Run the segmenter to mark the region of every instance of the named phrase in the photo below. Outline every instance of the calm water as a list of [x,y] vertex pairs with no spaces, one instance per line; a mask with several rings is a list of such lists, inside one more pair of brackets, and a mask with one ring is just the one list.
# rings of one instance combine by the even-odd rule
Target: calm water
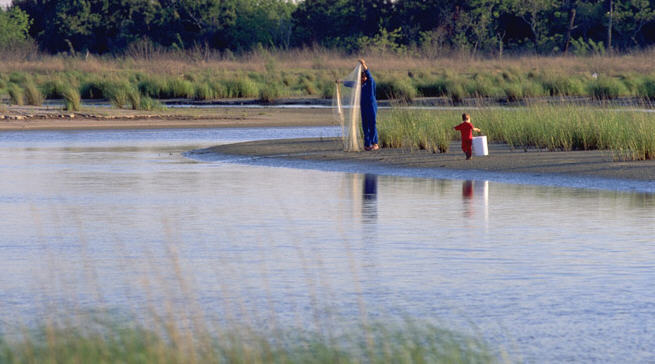
[[655,362],[655,195],[647,193],[514,184],[500,178],[491,181],[410,177],[407,172],[352,169],[344,166],[295,166],[288,162],[202,158],[185,151],[241,140],[337,135],[338,128],[275,128],[271,129],[225,129],[0,133],[0,330],[9,331],[55,310],[72,311],[106,307],[139,315],[173,306],[178,317],[192,310],[200,312],[211,322],[248,322],[260,326],[321,326],[321,322],[356,321],[364,317],[381,320],[406,316],[433,321],[450,328],[476,334],[508,352],[513,360],[531,362]]

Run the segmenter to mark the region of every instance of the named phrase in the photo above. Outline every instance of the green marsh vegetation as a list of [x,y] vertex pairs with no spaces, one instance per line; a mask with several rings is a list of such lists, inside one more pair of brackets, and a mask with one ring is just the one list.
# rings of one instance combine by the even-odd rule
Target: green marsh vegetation
[[[505,143],[515,149],[539,149],[553,151],[595,150],[605,150],[612,153],[617,160],[645,160],[655,158],[655,119],[651,113],[625,109],[611,109],[580,105],[533,105],[528,107],[512,108],[495,108],[491,107],[468,110],[475,126],[480,128],[491,143]],[[458,140],[458,135],[452,128],[460,122],[462,111],[439,110],[394,109],[389,112],[381,115],[378,125],[381,145],[385,146],[445,152],[452,141]]]
[[[27,97],[29,103],[38,103],[40,94],[46,99],[61,98],[61,85],[69,85],[77,89],[83,99],[106,99],[117,107],[137,109],[144,107],[138,98],[145,97],[156,100],[177,98],[204,101],[231,98],[259,99],[263,102],[292,97],[329,98],[333,96],[334,79],[352,70],[358,58],[339,51],[316,48],[282,51],[257,50],[240,54],[214,51],[200,55],[193,51],[164,51],[145,57],[123,57],[97,56],[81,57],[41,55],[33,60],[7,59],[0,67],[0,97],[7,97],[12,104],[25,103],[27,88],[32,96]],[[655,52],[645,51],[636,54],[617,56],[554,57],[534,56],[495,58],[472,57],[469,53],[458,53],[438,58],[388,53],[365,55],[377,82],[378,99],[392,99],[409,102],[422,97],[441,97],[455,104],[467,98],[483,98],[503,102],[514,102],[543,97],[581,97],[608,100],[624,97],[655,100],[655,73],[647,67]]]
[[138,325],[114,322],[110,319],[97,320],[91,317],[85,326],[65,325],[49,325],[37,329],[25,331],[17,337],[0,337],[0,363],[76,362],[81,363],[115,362],[130,363],[344,363],[491,363],[500,361],[485,344],[478,340],[433,326],[409,322],[399,325],[377,324],[329,337],[299,330],[284,332],[278,330],[267,334],[262,334],[250,329],[233,329],[212,333],[203,328],[183,328],[167,322],[162,328],[150,329]]

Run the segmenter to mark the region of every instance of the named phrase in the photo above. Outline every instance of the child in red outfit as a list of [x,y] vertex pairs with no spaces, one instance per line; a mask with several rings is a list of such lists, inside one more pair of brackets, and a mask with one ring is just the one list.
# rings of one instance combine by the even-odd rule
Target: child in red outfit
[[461,115],[463,122],[460,124],[454,127],[455,130],[459,130],[461,132],[462,144],[462,150],[464,151],[467,160],[470,160],[472,155],[472,149],[473,131],[480,132],[480,129],[474,127],[470,120],[470,115],[465,113]]

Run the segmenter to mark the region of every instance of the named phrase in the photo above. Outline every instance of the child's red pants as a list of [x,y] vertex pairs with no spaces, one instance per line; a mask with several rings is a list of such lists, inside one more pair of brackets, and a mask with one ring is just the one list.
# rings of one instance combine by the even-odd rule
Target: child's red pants
[[472,153],[472,139],[462,139],[462,150],[466,153]]

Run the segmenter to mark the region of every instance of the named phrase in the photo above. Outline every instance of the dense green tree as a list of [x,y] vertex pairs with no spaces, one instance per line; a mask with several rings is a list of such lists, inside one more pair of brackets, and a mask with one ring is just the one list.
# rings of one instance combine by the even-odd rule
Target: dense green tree
[[467,50],[473,53],[534,52],[544,54],[555,54],[570,50],[577,54],[592,52],[602,53],[609,47],[623,51],[655,44],[655,0],[306,0],[295,2],[287,0],[15,0],[11,10],[2,12],[0,42],[27,36],[26,29],[42,49],[52,52],[90,52],[119,54],[137,44],[157,45],[167,49],[186,49],[199,46],[222,50],[246,51],[255,47],[282,48],[316,45],[339,48],[351,52],[364,50],[402,52],[419,48],[425,55],[435,56],[450,49]]
[[262,0],[254,1],[240,0],[238,8],[238,16],[233,26],[228,31],[230,42],[230,48],[237,49],[247,49],[255,45],[285,49],[290,46],[291,38],[293,27],[291,16],[295,8],[295,4],[282,0]]
[[453,21],[457,17],[456,8],[457,0],[428,0],[424,1],[406,0],[398,0],[394,6],[394,16],[392,20],[392,26],[395,28],[401,28],[404,42],[409,43],[419,40],[422,33],[433,31],[440,29],[440,33],[452,36],[454,31]]
[[639,46],[644,41],[644,36],[641,32],[644,26],[655,19],[655,6],[651,5],[648,0],[630,0],[622,1],[614,0],[614,21],[613,28],[617,35],[616,43],[620,49],[627,49],[635,46]]
[[364,36],[373,37],[382,29],[384,29],[392,8],[392,3],[387,0],[306,0],[301,2],[293,13],[294,31],[294,39],[296,44],[303,45],[318,44],[329,47],[337,47],[354,48],[358,47],[358,39]]
[[31,20],[25,12],[17,8],[14,8],[6,10],[0,8],[0,50],[9,48],[25,41],[29,38],[29,29],[31,22]]
[[224,48],[230,46],[226,31],[235,24],[237,16],[239,0],[160,0],[162,11],[158,15],[151,34],[144,35],[150,35],[152,39],[163,45],[181,49],[188,48],[198,44],[202,45],[206,44],[215,48]]

